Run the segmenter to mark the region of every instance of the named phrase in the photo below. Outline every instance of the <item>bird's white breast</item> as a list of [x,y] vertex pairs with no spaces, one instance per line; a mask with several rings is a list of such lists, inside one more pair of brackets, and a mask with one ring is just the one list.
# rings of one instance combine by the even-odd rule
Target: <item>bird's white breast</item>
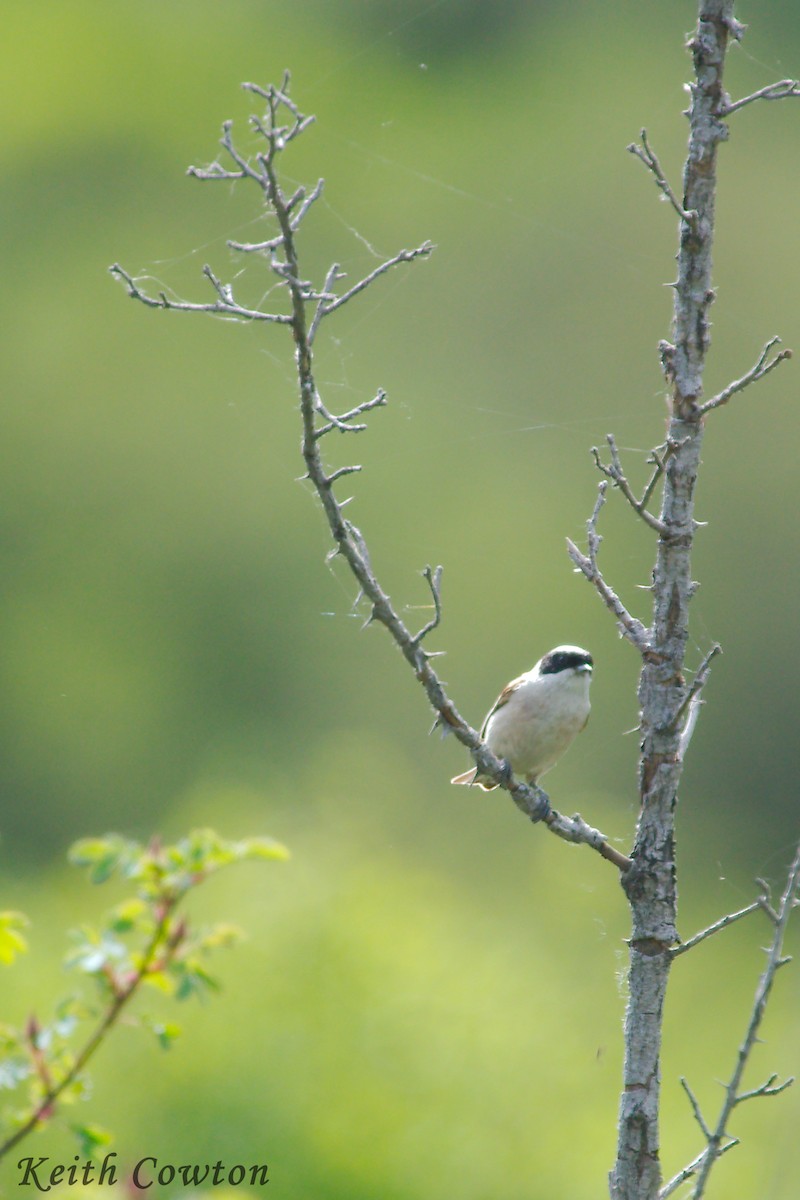
[[485,737],[493,753],[508,760],[515,774],[535,780],[552,767],[586,723],[590,708],[589,693],[590,673],[569,671],[543,676],[531,674],[523,678],[506,703],[492,714],[487,723]]

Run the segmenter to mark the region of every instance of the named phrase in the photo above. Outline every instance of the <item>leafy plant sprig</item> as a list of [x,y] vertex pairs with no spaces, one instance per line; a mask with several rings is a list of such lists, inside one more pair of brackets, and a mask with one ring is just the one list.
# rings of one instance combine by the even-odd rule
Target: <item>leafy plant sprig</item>
[[[113,908],[100,928],[84,926],[73,933],[73,947],[66,959],[67,968],[87,975],[95,982],[100,1000],[89,1004],[83,996],[70,996],[59,1002],[51,1020],[45,1025],[32,1013],[22,1030],[0,1025],[0,1088],[14,1089],[28,1083],[27,1106],[12,1119],[16,1127],[0,1146],[0,1159],[32,1131],[52,1118],[62,1106],[86,1096],[85,1068],[141,987],[146,984],[177,1000],[206,996],[220,985],[204,964],[210,952],[235,943],[242,935],[236,926],[223,922],[196,930],[178,909],[186,895],[223,867],[249,860],[280,860],[289,857],[284,845],[261,836],[230,842],[209,829],[199,829],[172,845],[164,845],[156,838],[146,846],[117,835],[79,840],[69,850],[69,862],[88,869],[90,882],[101,885],[116,875],[132,885],[133,893]],[[20,913],[0,913],[0,961],[10,962],[27,947],[21,932],[26,920]],[[142,1016],[139,1023],[150,1028],[162,1048],[168,1049],[180,1031],[176,1024]],[[92,1125],[74,1127],[85,1153],[107,1141],[109,1136]],[[94,1017],[94,1027],[76,1050],[74,1038],[81,1023]]]

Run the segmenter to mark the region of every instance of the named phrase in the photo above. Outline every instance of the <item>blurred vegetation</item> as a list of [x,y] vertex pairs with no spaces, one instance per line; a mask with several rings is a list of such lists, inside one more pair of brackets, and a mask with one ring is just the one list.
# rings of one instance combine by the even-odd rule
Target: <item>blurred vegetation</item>
[[[203,999],[219,989],[218,980],[208,972],[207,958],[240,940],[243,932],[235,925],[219,922],[202,930],[192,927],[181,909],[186,896],[223,868],[245,861],[287,859],[287,849],[270,839],[254,838],[229,843],[210,829],[195,830],[172,846],[155,838],[146,846],[117,835],[81,839],[70,848],[69,860],[74,866],[86,867],[92,884],[103,884],[113,878],[124,880],[129,894],[103,918],[72,931],[71,949],[63,964],[71,973],[70,991],[59,999],[52,1014],[31,1010],[23,1027],[0,1025],[0,1086],[14,1093],[14,1111],[7,1104],[0,1118],[0,1157],[16,1156],[30,1134],[86,1099],[92,1090],[87,1068],[123,1018],[129,1023],[133,999],[149,987],[179,1001],[195,997]],[[28,947],[20,931],[28,924],[20,913],[0,913],[0,961],[9,966]],[[114,1135],[80,1117],[69,1125],[83,1156],[92,1160],[111,1143]],[[137,1023],[151,1032],[162,1049],[169,1049],[181,1030],[174,1021],[150,1015]],[[38,1175],[39,1156],[29,1155],[35,1187],[42,1188],[51,1171]],[[76,974],[93,981],[91,997],[74,979]],[[20,1186],[32,1186],[25,1175]]]
[[[358,4],[190,0],[4,4],[0,215],[3,263],[2,547],[4,653],[0,662],[3,908],[27,912],[32,953],[9,973],[2,1019],[17,1022],[59,994],[63,927],[86,921],[91,899],[61,864],[70,840],[109,829],[140,838],[209,823],[231,838],[270,833],[293,847],[293,861],[278,876],[249,869],[215,879],[197,900],[198,916],[228,917],[252,932],[221,1003],[189,1014],[185,1039],[155,1068],[131,1029],[96,1064],[92,1113],[116,1132],[121,1159],[266,1161],[284,1200],[431,1200],[597,1196],[613,1156],[626,922],[622,896],[607,865],[527,827],[509,803],[449,790],[446,779],[466,764],[456,745],[425,737],[431,720],[410,676],[376,628],[363,632],[351,582],[324,558],[329,547],[316,507],[302,486],[290,337],[284,332],[153,313],[128,303],[105,272],[113,260],[183,294],[204,298],[203,262],[225,277],[238,269],[225,238],[256,239],[263,224],[248,195],[185,180],[185,167],[214,158],[221,119],[247,120],[240,80],[273,81],[291,67],[296,99],[319,120],[291,159],[298,181],[326,177],[325,201],[308,225],[308,268],[339,260],[354,276],[383,254],[431,237],[437,254],[346,309],[318,343],[318,377],[332,406],[388,389],[390,406],[370,420],[352,512],[396,601],[425,604],[424,563],[444,562],[446,676],[458,707],[477,722],[501,685],[560,640],[590,646],[597,664],[591,725],[548,782],[555,805],[584,815],[626,846],[635,820],[636,662],[588,587],[570,573],[563,537],[581,538],[597,485],[588,450],[615,431],[634,480],[665,426],[656,341],[669,333],[675,224],[644,170],[623,151],[642,125],[676,184],[685,143],[683,34],[694,24],[694,5],[491,4],[477,0]],[[694,655],[722,641],[684,782],[681,813],[682,923],[686,933],[752,898],[752,875],[779,879],[795,836],[797,615],[796,366],[789,364],[710,420],[697,516],[710,523],[697,548]],[[707,393],[745,372],[772,333],[800,350],[796,284],[797,107],[790,102],[743,109],[721,154],[715,326]],[[711,1106],[732,1059],[758,972],[763,931],[748,920],[675,966],[664,1068],[664,1166],[670,1173],[700,1149],[678,1074]],[[796,1196],[798,1094],[743,1108],[733,1131],[746,1142],[720,1164],[718,1189],[780,1200]],[[800,71],[800,19],[793,5],[737,14],[753,28],[730,58],[727,85],[734,97]],[[632,607],[653,563],[649,534],[617,503],[604,512],[603,567]],[[754,1072],[798,1072],[798,972],[781,977]],[[71,1156],[73,1147],[48,1130],[31,1142],[37,1154]]]

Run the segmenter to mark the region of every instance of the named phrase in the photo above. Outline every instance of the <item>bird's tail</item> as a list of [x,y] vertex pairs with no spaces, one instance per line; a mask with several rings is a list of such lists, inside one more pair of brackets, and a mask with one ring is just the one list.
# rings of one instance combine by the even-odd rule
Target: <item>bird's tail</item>
[[481,779],[477,779],[477,768],[473,768],[465,772],[456,776],[451,779],[451,784],[471,786],[475,784],[484,791],[488,791],[495,790],[498,785]]

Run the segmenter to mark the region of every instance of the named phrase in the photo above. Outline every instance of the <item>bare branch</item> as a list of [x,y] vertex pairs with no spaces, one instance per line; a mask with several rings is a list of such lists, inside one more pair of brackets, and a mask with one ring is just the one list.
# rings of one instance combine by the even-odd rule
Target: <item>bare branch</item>
[[727,403],[733,395],[743,390],[751,384],[763,378],[784,361],[791,358],[793,353],[791,349],[785,349],[780,351],[769,361],[769,354],[773,347],[779,344],[781,340],[777,335],[767,342],[754,366],[741,378],[732,382],[716,396],[699,406],[698,411],[700,416]]
[[327,486],[330,486],[339,479],[347,475],[358,473],[363,469],[361,465],[355,464],[356,465],[343,466],[335,470],[329,475],[325,476]]
[[785,79],[767,86],[741,99],[734,102],[729,101],[723,105],[719,115],[725,117],[749,104],[759,100],[771,101],[800,96],[800,80]]
[[700,695],[708,679],[711,663],[716,656],[722,653],[722,647],[716,642],[701,662],[691,686],[687,690],[676,712],[663,727],[664,733],[678,728],[684,713],[688,713],[680,731],[678,746],[678,754],[681,760],[685,758],[699,714],[699,710],[702,703]]
[[686,440],[678,441],[668,439],[665,443],[654,448],[651,452],[647,462],[655,466],[655,470],[645,487],[639,503],[642,507],[646,507],[651,498],[656,486],[661,478],[671,457],[681,449]]
[[627,150],[641,160],[653,175],[657,186],[661,191],[664,198],[668,200],[679,217],[684,221],[691,224],[697,219],[697,213],[684,208],[680,202],[665,176],[658,159],[648,142],[646,130],[641,129],[641,146],[634,143],[628,145]]
[[398,264],[409,262],[421,257],[427,257],[432,253],[435,247],[429,240],[413,250],[402,250],[392,257],[382,263],[366,276],[341,295],[330,301],[322,301],[322,317],[326,316],[333,312],[369,286],[382,275]]
[[782,1083],[778,1084],[775,1083],[778,1077],[776,1073],[772,1073],[765,1082],[758,1087],[738,1095],[735,1100],[736,1105],[754,1098],[777,1095],[788,1089],[796,1081],[794,1076],[787,1077]]
[[419,645],[428,634],[437,628],[441,621],[442,616],[441,597],[441,580],[443,569],[441,565],[432,570],[428,564],[422,573],[430,588],[434,607],[434,615],[418,632],[412,639],[413,645]]
[[125,285],[131,298],[139,301],[149,307],[180,312],[199,312],[226,316],[243,321],[263,321],[281,324],[291,324],[292,317],[287,314],[268,313],[247,308],[234,301],[230,295],[230,289],[216,280],[209,268],[204,268],[204,273],[211,281],[220,299],[210,303],[194,303],[187,301],[170,299],[163,291],[154,296],[145,293],[128,273],[118,264],[113,264],[109,269],[110,273]]
[[[305,196],[299,210],[292,216],[292,228],[296,231],[312,206],[321,195],[324,187],[324,181],[321,177],[315,186],[309,194]],[[302,189],[303,193],[306,190]]]
[[670,956],[674,959],[692,949],[706,939],[752,913],[763,909],[763,902],[759,899],[742,909],[724,916],[686,941],[680,943],[670,950]]
[[[771,1075],[765,1083],[746,1092],[740,1090],[742,1078],[753,1048],[758,1040],[758,1033],[777,971],[789,960],[783,955],[783,944],[789,921],[796,904],[800,882],[800,844],[798,844],[794,858],[787,874],[786,884],[776,911],[772,943],[767,952],[767,964],[756,989],[748,1023],[730,1079],[725,1086],[725,1096],[716,1125],[707,1136],[707,1149],[697,1173],[698,1179],[692,1200],[702,1200],[711,1170],[722,1152],[723,1139],[727,1136],[727,1123],[735,1107],[746,1100],[779,1094],[791,1085],[793,1078],[776,1085],[777,1074]],[[768,901],[765,892],[757,903],[766,909]]]
[[257,243],[245,243],[236,241],[232,239],[228,239],[226,243],[229,248],[233,250],[245,253],[270,253],[276,250],[281,242],[281,235],[275,235],[274,237]]
[[[621,461],[615,439],[612,434],[607,434],[607,440],[611,453],[611,462],[608,466],[601,461],[598,447],[592,447],[591,452],[598,470],[611,480],[613,485],[620,490],[636,513],[653,529],[663,536],[668,534],[668,528],[662,521],[647,510],[646,505],[658,478],[663,470],[663,465],[658,465],[654,480],[648,483],[642,498],[637,500],[623,471]],[[649,459],[660,464],[660,460]]]
[[595,587],[606,605],[617,619],[620,632],[645,656],[650,653],[648,633],[644,625],[630,614],[614,591],[609,586],[604,579],[597,563],[597,555],[602,538],[597,531],[597,522],[606,497],[607,484],[604,480],[598,486],[598,494],[592,515],[587,522],[587,541],[588,555],[584,555],[571,539],[567,538],[567,551],[575,566]]
[[308,330],[308,343],[312,346],[319,326],[325,314],[324,302],[337,299],[333,288],[338,280],[344,278],[345,274],[338,263],[333,263],[328,270],[319,299]]
[[375,397],[356,406],[352,409],[342,414],[336,415],[329,412],[318,395],[315,409],[327,420],[326,424],[315,429],[314,436],[319,439],[335,429],[342,433],[355,433],[365,431],[368,426],[363,422],[356,424],[351,423],[355,418],[377,407],[386,406],[387,400],[385,391],[379,389]]
[[588,825],[578,813],[568,819],[551,808],[550,814],[543,819],[551,831],[564,840],[578,844],[587,844],[597,851],[601,856],[614,865],[623,873],[629,870],[633,861],[610,845],[604,834]]
[[[660,1200],[666,1200],[686,1181],[696,1175],[708,1154],[709,1150],[705,1149],[691,1162],[679,1172],[666,1184],[662,1187],[658,1194]],[[720,1157],[729,1150],[740,1144],[739,1139],[733,1138],[719,1148],[718,1157]]]
[[697,1099],[694,1094],[687,1081],[684,1077],[680,1077],[680,1083],[684,1090],[688,1098],[696,1120],[702,1132],[708,1141],[712,1135],[702,1115]]

